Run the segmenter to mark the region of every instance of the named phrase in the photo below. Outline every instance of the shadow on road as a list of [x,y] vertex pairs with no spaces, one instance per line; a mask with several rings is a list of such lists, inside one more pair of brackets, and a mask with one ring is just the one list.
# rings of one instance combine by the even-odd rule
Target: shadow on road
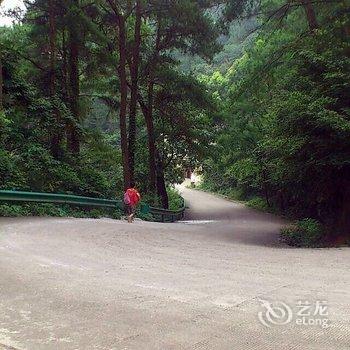
[[194,222],[207,220],[212,222],[205,224],[205,231],[214,238],[219,238],[231,243],[238,243],[252,245],[262,245],[266,246],[286,248],[287,247],[279,242],[279,233],[281,226],[286,223],[283,219],[271,214],[261,212],[247,207],[241,203],[228,200],[211,194],[196,190],[181,187],[181,192],[186,202],[187,209],[185,215],[185,220],[191,220]]

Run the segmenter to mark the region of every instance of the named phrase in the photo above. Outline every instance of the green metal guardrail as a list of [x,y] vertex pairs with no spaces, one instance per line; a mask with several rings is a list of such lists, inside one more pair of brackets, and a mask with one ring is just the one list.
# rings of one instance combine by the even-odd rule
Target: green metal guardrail
[[184,218],[185,208],[186,210],[185,202],[183,198],[182,199],[182,206],[180,209],[176,210],[172,210],[164,209],[160,208],[150,207],[150,213],[155,217],[157,221],[166,222],[172,222],[180,220]]
[[[72,195],[47,193],[32,192],[18,191],[0,190],[0,202],[37,202],[42,203],[65,204],[84,206],[89,206],[116,208],[123,210],[124,208],[124,203],[120,200],[113,200],[88,197]],[[153,215],[157,221],[168,222],[173,222],[182,219],[184,215],[185,207],[175,211],[152,207],[145,203],[141,203],[140,210],[144,215],[149,213]]]

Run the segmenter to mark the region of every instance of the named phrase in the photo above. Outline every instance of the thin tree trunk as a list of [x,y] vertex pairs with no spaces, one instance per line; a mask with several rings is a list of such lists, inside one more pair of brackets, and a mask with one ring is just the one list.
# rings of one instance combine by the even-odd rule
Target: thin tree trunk
[[149,172],[149,189],[151,193],[156,194],[156,142],[154,126],[153,120],[152,109],[150,111],[148,106],[152,105],[152,97],[151,100],[149,95],[148,97],[148,101],[147,105],[143,103],[143,101],[139,99],[139,103],[141,107],[142,112],[144,116],[148,138],[148,152],[149,156],[148,160]]
[[[347,21],[344,25],[344,31],[346,36],[350,36],[350,26]],[[349,7],[348,2],[347,4],[348,0],[343,0],[342,2],[343,10],[346,11]]]
[[159,52],[160,40],[160,26],[157,29],[157,35],[155,47],[153,56],[150,63],[149,77],[148,80],[147,103],[147,108],[143,108],[143,112],[145,119],[148,137],[149,164],[149,188],[150,192],[156,194],[157,192],[157,179],[156,156],[156,140],[154,126],[153,117],[154,83],[154,72]]
[[148,135],[149,161],[149,165],[150,187],[150,191],[155,194],[156,186],[156,140],[154,127],[153,114],[154,87],[154,82],[150,80],[148,88],[148,112],[146,118],[146,123]]
[[51,152],[54,158],[59,158],[62,156],[61,143],[60,115],[58,108],[55,104],[56,92],[56,41],[56,28],[55,17],[54,4],[53,0],[49,0],[49,28],[50,56],[50,93],[51,101],[53,104],[53,111],[55,119],[55,124],[50,131],[51,131],[51,138],[50,142],[51,146]]
[[312,3],[311,0],[302,0],[302,2],[306,15],[309,27],[311,31],[313,31],[318,28],[318,24],[315,11]]
[[126,36],[125,19],[122,15],[118,15],[119,35],[119,67],[118,71],[120,83],[120,108],[119,115],[120,129],[121,141],[122,157],[123,165],[124,187],[126,189],[130,187],[131,181],[130,177],[129,156],[128,144],[127,125],[126,121],[127,117],[127,106],[128,90],[126,72],[126,66],[127,62],[126,58],[127,54],[126,49]]
[[66,35],[66,31],[63,27],[62,34],[62,90],[65,102],[69,105],[69,94],[68,79],[69,81],[68,75],[67,48]]
[[130,68],[131,84],[131,92],[129,112],[129,144],[128,148],[129,156],[130,180],[133,184],[134,180],[135,156],[136,128],[136,116],[138,93],[138,76],[140,56],[141,32],[141,0],[137,0],[136,5],[134,37],[134,41],[132,53],[132,59]]
[[118,75],[120,83],[120,97],[119,120],[121,142],[122,158],[123,170],[124,188],[126,189],[131,186],[130,175],[129,159],[128,140],[127,125],[128,85],[126,73],[127,58],[126,35],[126,27],[125,20],[124,16],[120,13],[117,5],[114,0],[107,0],[117,19],[118,31],[119,60]]
[[73,122],[69,123],[67,132],[67,136],[68,148],[72,153],[77,154],[80,152],[80,137],[78,129],[78,126],[80,122],[79,99],[79,92],[80,88],[79,79],[79,51],[78,34],[79,36],[77,25],[73,20],[68,26],[69,36],[68,40],[69,56],[69,68],[68,66],[69,84],[70,108],[73,118]]
[[2,61],[1,52],[0,55],[0,111],[4,110],[3,109],[3,70]]
[[56,30],[55,21],[54,4],[53,0],[49,0],[49,31],[50,53],[50,96],[54,98],[56,91],[55,92],[56,73],[55,69],[56,63]]

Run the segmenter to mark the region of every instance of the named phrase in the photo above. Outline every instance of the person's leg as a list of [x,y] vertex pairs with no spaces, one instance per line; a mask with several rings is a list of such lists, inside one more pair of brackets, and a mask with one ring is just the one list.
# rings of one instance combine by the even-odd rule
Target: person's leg
[[131,216],[132,212],[132,208],[131,205],[125,205],[125,210],[127,217],[128,223],[131,223],[132,222],[132,218]]
[[130,206],[131,208],[131,210],[130,219],[132,223],[136,214],[136,206]]

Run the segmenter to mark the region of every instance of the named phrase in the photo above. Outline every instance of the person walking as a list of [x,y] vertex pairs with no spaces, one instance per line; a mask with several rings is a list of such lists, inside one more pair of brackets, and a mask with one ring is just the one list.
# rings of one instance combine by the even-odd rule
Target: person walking
[[128,223],[132,223],[136,214],[136,210],[137,206],[140,201],[141,197],[139,192],[138,191],[134,186],[132,186],[126,190],[124,194],[124,198],[125,210],[127,215],[128,221]]
[[195,188],[196,184],[196,176],[194,172],[192,172],[190,177],[191,185],[192,188]]

